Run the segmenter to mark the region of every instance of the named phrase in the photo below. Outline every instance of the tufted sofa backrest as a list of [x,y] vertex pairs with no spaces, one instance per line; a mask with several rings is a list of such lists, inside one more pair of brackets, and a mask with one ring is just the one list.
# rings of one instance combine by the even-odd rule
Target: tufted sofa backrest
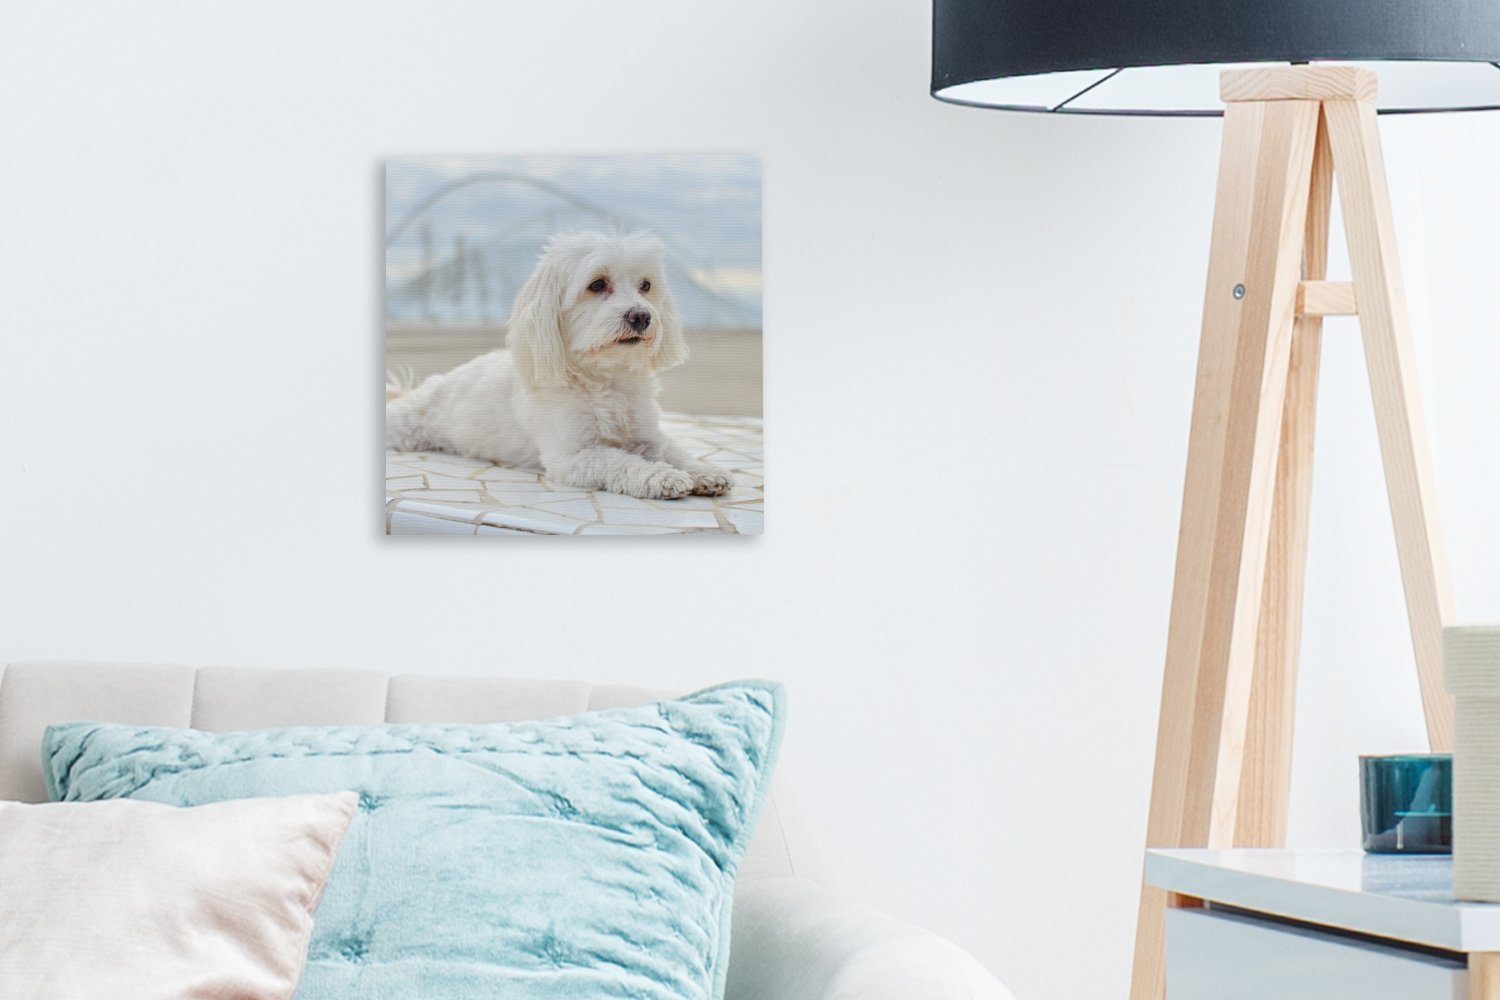
[[[542,719],[593,710],[644,704],[667,695],[635,687],[488,677],[445,677],[318,669],[272,669],[45,661],[0,665],[0,799],[33,802],[46,801],[40,751],[43,730],[50,724],[73,720],[196,728],[221,732],[310,725],[373,725],[383,723],[486,723]],[[804,872],[794,862],[776,782],[739,875],[740,881]]]

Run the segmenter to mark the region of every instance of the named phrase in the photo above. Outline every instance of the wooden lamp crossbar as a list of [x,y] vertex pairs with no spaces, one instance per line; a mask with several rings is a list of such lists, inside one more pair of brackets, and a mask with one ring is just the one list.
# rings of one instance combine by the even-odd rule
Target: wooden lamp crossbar
[[[1297,666],[1300,642],[1322,316],[1359,316],[1429,742],[1435,752],[1451,747],[1452,709],[1442,678],[1442,628],[1454,615],[1376,119],[1376,77],[1366,70],[1340,66],[1294,66],[1224,72],[1220,88],[1226,111],[1147,835],[1149,847],[1285,846]],[[1160,1000],[1164,991],[1164,918],[1167,905],[1193,905],[1143,885],[1130,1000]],[[1336,174],[1354,280],[1349,284],[1326,281],[1332,182]]]

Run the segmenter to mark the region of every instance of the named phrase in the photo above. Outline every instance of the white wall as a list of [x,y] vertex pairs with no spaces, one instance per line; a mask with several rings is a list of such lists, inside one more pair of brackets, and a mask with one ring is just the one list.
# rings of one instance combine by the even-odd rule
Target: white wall
[[[1215,122],[1049,120],[951,108],[926,97],[928,3],[793,2],[306,3],[257,2],[0,5],[0,657],[62,656],[582,677],[688,687],[742,674],[785,678],[795,711],[784,761],[852,892],[967,945],[1028,1000],[1122,995],[1128,967],[1217,151]],[[444,538],[388,540],[379,535],[380,160],[396,153],[758,149],[765,157],[770,528],[763,540],[690,539],[652,544],[477,544]],[[1353,844],[1356,752],[1416,747],[1421,731],[1369,405],[1354,329],[1329,334],[1293,832],[1298,844]],[[1496,431],[1499,117],[1441,123],[1391,122],[1387,132],[1463,614],[1496,615]]]

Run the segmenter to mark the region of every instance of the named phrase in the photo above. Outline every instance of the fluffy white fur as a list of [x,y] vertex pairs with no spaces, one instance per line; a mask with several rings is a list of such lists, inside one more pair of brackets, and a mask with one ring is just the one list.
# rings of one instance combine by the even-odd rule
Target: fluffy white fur
[[402,450],[441,450],[520,468],[540,468],[554,484],[611,491],[644,498],[679,498],[689,494],[721,495],[733,486],[725,472],[692,458],[660,429],[656,373],[686,361],[687,350],[664,276],[661,244],[649,234],[611,235],[583,233],[553,237],[513,306],[506,349],[488,353],[446,373],[434,375],[410,392],[395,384],[387,385],[387,447]]

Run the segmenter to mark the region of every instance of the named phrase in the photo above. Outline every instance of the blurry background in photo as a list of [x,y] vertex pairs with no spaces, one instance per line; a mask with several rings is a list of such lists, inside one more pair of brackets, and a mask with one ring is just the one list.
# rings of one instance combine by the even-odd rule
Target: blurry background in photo
[[660,237],[666,249],[667,275],[692,355],[687,363],[662,375],[662,409],[702,416],[762,416],[761,174],[758,156],[716,155],[619,156],[416,157],[392,159],[386,166],[385,273],[387,368],[419,380],[504,345],[505,326],[514,297],[528,278],[548,237],[557,232],[648,229]]

